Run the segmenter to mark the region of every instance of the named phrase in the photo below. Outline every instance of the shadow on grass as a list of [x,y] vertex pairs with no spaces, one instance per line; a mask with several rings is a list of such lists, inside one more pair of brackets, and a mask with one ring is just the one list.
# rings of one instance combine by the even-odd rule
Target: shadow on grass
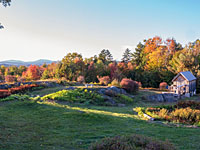
[[37,102],[40,104],[46,104],[52,106],[63,108],[65,108],[70,110],[74,110],[84,113],[89,113],[98,114],[111,116],[115,117],[128,118],[136,118],[134,119],[138,118],[137,115],[130,114],[120,113],[111,112],[107,111],[92,109],[77,107],[72,107],[68,105],[64,105],[56,103],[48,102]]

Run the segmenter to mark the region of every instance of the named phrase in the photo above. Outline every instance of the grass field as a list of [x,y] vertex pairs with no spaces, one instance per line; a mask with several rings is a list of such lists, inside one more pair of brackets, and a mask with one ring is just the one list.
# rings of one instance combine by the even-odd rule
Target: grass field
[[179,149],[184,150],[196,150],[200,149],[200,145],[199,141],[200,137],[200,128],[170,127],[151,123],[137,119],[132,110],[133,107],[140,105],[152,105],[150,104],[139,102],[140,98],[145,94],[149,93],[143,92],[136,95],[136,104],[123,107],[112,107],[85,105],[68,105],[40,102],[22,101],[4,102],[0,104],[0,149],[4,150],[11,149],[19,150],[30,149],[46,149],[51,150],[55,149],[60,150],[64,149],[75,150],[85,150],[94,142],[105,137],[111,136],[131,134],[136,133],[162,140],[168,140],[174,144]]

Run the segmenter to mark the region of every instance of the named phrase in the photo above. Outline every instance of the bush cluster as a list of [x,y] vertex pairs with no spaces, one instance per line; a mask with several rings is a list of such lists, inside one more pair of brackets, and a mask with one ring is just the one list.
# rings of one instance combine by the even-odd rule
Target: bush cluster
[[86,82],[85,81],[85,80],[84,76],[80,76],[77,78],[77,82],[82,83]]
[[12,93],[10,94],[23,93],[27,91],[27,90],[31,90],[35,87],[39,87],[40,86],[35,84],[32,84],[28,85],[22,85],[18,87],[7,89]]
[[105,138],[98,142],[91,145],[90,150],[175,150],[175,148],[172,144],[167,141],[160,141],[152,139],[152,138],[139,135],[130,135],[128,136],[118,136],[111,138]]
[[189,107],[193,109],[197,109],[200,110],[200,102],[192,101],[182,101],[178,102],[174,107],[177,108],[185,108]]
[[119,102],[124,103],[130,103],[134,102],[134,99],[126,95],[122,94],[118,94],[117,96],[119,97]]
[[115,79],[111,82],[110,86],[120,87],[120,82],[116,79]]
[[144,109],[135,109],[138,113],[141,112],[145,113],[152,117],[156,119],[165,120],[167,121],[180,123],[196,125],[200,125],[200,102],[190,101],[180,101],[182,102],[178,102],[176,105],[163,107],[163,106],[159,108],[152,108],[152,107]]
[[191,109],[190,107],[186,107],[188,108],[184,108],[176,109],[169,114],[169,116],[168,120],[174,121],[182,123],[191,124],[199,124],[200,122],[200,110]]
[[162,90],[167,89],[165,88],[169,85],[165,82],[161,82],[159,85],[160,90]]
[[4,98],[11,95],[11,92],[8,90],[0,90],[0,98]]
[[8,82],[15,82],[16,81],[16,77],[12,75],[9,75],[5,76],[5,81]]
[[23,85],[16,87],[11,88],[4,90],[0,90],[0,98],[4,98],[11,95],[11,94],[22,93],[26,92],[27,90],[31,90],[36,87],[40,87],[39,86],[35,84],[32,84],[28,85]]
[[110,77],[108,76],[104,76],[102,77],[97,77],[101,85],[108,85],[110,81]]

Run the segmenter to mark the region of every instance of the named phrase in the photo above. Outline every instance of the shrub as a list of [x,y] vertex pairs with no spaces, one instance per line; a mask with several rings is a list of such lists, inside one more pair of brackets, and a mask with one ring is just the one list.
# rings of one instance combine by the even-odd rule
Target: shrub
[[175,109],[175,110],[171,112],[170,117],[171,117],[170,119],[174,121],[183,123],[192,124],[198,124],[200,121],[200,110],[194,110],[188,107],[187,108]]
[[1,99],[0,100],[1,102],[6,101],[10,101],[17,100],[21,101],[34,99],[32,98],[27,95],[24,95],[14,94],[12,95],[11,95],[5,98]]
[[15,82],[16,81],[16,77],[12,75],[9,75],[5,76],[5,81],[8,82]]
[[0,98],[4,98],[11,95],[11,92],[8,90],[0,90]]
[[[184,102],[180,102],[177,104],[173,106],[165,106],[165,109],[163,106],[159,108],[146,108],[145,112],[144,110],[142,111],[146,113],[149,115],[154,118],[159,119],[165,120],[167,121],[181,123],[198,125],[200,122],[200,110],[195,108],[199,108],[199,105],[196,106],[195,103],[199,104],[199,102],[190,101],[186,101]],[[186,107],[189,106],[191,107]]]
[[130,97],[126,95],[122,94],[118,94],[117,96],[119,97],[120,101],[120,102],[127,103],[132,103],[133,102],[133,98]]
[[175,106],[175,108],[185,108],[189,107],[193,109],[197,109],[200,110],[200,102],[192,101],[182,101],[178,102]]
[[135,81],[138,85],[139,88],[142,88],[142,83],[137,81]]
[[137,149],[151,150],[175,150],[175,148],[172,144],[167,141],[161,141],[155,140],[151,138],[139,135],[130,135],[128,136],[118,136],[111,138],[105,138],[103,139],[98,142],[91,145],[90,150],[133,150]]
[[11,94],[22,93],[26,92],[27,90],[31,90],[37,87],[39,87],[39,86],[35,84],[30,84],[32,85],[22,85],[18,87],[10,88],[6,90],[0,90],[0,98],[4,98],[10,96]]
[[162,90],[167,89],[165,88],[169,85],[165,82],[161,82],[159,86],[160,89]]
[[85,81],[84,76],[80,76],[77,78],[77,82],[84,83]]
[[125,78],[121,80],[123,81],[120,82],[121,87],[127,91],[128,92],[132,93],[138,91],[138,84],[134,81],[130,79]]
[[110,85],[113,86],[120,87],[120,84],[118,80],[116,79],[114,79],[111,83]]
[[108,85],[108,84],[110,81],[110,77],[108,76],[105,76],[101,77],[97,77],[101,85]]
[[12,88],[9,89],[9,90],[12,94],[21,93],[22,93],[28,90],[31,90],[36,87],[39,87],[39,85],[33,84],[29,85],[22,85],[18,87]]
[[25,82],[26,80],[26,79],[22,77],[18,77],[17,80],[19,82]]
[[158,114],[160,118],[166,118],[166,117],[168,114],[168,110],[164,108],[162,108],[159,112]]

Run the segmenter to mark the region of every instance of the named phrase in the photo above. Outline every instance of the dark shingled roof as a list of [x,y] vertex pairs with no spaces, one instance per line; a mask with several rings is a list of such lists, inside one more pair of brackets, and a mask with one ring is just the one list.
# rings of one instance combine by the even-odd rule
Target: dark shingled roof
[[189,71],[184,71],[186,72],[181,72],[176,76],[175,77],[172,81],[173,81],[181,74],[185,79],[189,81],[196,80],[196,77]]

